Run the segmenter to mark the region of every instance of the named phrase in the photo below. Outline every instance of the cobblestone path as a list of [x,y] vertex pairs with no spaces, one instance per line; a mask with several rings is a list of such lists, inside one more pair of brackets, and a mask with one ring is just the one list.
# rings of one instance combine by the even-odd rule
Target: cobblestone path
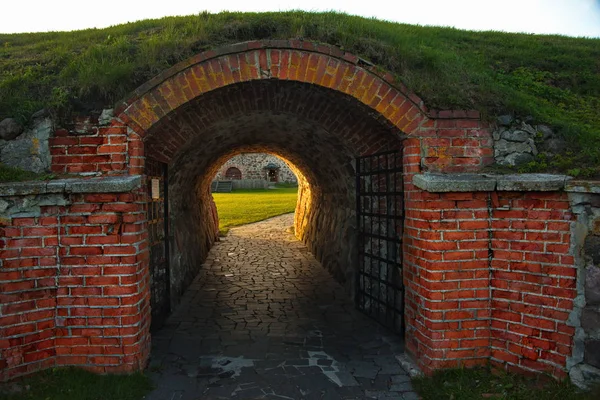
[[287,231],[293,224],[293,213],[265,221],[232,229],[227,237],[213,247],[199,275],[187,291],[181,303],[167,321],[166,326],[152,336],[153,347],[149,369],[157,388],[147,398],[151,400],[246,399],[417,399],[407,375],[394,357],[402,352],[402,345],[398,338],[358,312],[344,291],[319,264],[303,244]]

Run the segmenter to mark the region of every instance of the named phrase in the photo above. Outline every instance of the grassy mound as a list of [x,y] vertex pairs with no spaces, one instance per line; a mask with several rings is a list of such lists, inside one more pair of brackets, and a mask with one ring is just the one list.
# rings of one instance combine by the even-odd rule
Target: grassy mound
[[219,13],[148,20],[100,29],[66,32],[0,35],[0,118],[11,116],[26,121],[32,113],[43,107],[82,111],[109,106],[126,95],[136,87],[164,69],[199,52],[225,44],[258,39],[285,39],[296,38],[333,44],[362,57],[393,73],[422,98],[429,107],[443,109],[478,109],[488,116],[509,113],[533,117],[536,122],[549,124],[569,139],[574,166],[600,165],[600,40],[558,36],[465,31],[449,28],[425,27],[387,22],[335,13],[311,13],[298,11],[271,13]]

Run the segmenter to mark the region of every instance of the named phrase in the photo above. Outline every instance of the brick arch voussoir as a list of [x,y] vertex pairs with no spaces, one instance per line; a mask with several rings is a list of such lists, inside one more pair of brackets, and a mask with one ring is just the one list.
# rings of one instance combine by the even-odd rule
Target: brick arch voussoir
[[389,73],[381,73],[380,70],[357,57],[333,46],[301,41],[257,41],[237,44],[202,53],[165,71],[136,90],[131,97],[118,107],[118,117],[133,130],[142,136],[162,118],[201,95],[228,85],[262,79],[291,80],[321,86],[353,97],[381,115],[390,123],[408,135],[414,134],[428,119],[428,112],[422,100],[408,90]]

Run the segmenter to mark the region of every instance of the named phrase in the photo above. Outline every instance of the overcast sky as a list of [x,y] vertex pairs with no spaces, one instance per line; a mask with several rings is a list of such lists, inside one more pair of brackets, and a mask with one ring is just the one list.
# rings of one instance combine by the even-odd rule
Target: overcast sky
[[0,22],[0,33],[55,31],[64,31],[107,26],[143,19],[167,16],[196,14],[202,11],[218,12],[223,10],[240,11],[272,11],[298,9],[313,11],[335,10],[357,15],[413,24],[446,26],[474,30],[492,30],[535,33],[554,33],[572,36],[600,37],[600,0],[360,0],[301,0],[262,0],[258,1],[242,0],[217,1],[197,0],[103,0],[96,2],[85,0],[3,0]]

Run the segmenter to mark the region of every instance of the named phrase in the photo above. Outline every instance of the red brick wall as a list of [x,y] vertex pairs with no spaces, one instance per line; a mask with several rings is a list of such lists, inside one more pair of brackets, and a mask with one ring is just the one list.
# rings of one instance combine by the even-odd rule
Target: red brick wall
[[576,270],[571,252],[571,227],[573,218],[566,193],[501,193],[493,201],[491,248],[494,254],[491,263],[492,322],[491,326],[492,344],[491,360],[495,364],[505,366],[509,369],[522,369],[548,372],[564,378],[566,358],[571,356],[574,328],[566,324],[576,293]]
[[[575,295],[576,271],[570,249],[571,216],[567,195],[563,193],[527,192],[428,193],[415,187],[407,176],[405,185],[406,201],[404,260],[406,293],[407,347],[427,374],[435,369],[489,363],[511,370],[545,371],[562,378],[566,372],[566,358],[571,356],[574,330],[567,322]],[[414,168],[415,147],[406,147],[407,172]]]
[[487,363],[490,353],[490,307],[489,284],[489,217],[486,193],[429,193],[418,189],[407,181],[405,185],[405,220],[404,259],[406,294],[407,349],[413,354],[426,374],[436,369]]
[[42,206],[41,216],[4,220],[0,230],[0,312],[0,380],[56,365],[76,365],[103,372],[137,370],[143,366],[148,356],[149,346],[149,312],[147,255],[143,193],[71,194],[69,206]]
[[97,121],[86,119],[85,129],[78,129],[79,124],[73,130],[57,129],[49,141],[52,162],[51,169],[53,173],[64,174],[98,173],[103,174],[123,174],[135,162],[130,155],[134,151],[130,147],[127,136],[128,128],[119,122],[114,120],[109,126],[98,126]]
[[493,142],[490,127],[480,119],[479,113],[474,111],[449,111],[431,112],[430,119],[422,124],[417,135],[422,138],[421,145],[422,166],[424,170],[450,172],[468,172],[479,171],[484,167],[494,163]]
[[48,367],[54,365],[56,352],[54,347],[57,285],[56,279],[58,262],[57,246],[57,217],[48,216],[37,218],[14,218],[8,226],[0,227],[0,253],[2,264],[0,271],[0,378]]

